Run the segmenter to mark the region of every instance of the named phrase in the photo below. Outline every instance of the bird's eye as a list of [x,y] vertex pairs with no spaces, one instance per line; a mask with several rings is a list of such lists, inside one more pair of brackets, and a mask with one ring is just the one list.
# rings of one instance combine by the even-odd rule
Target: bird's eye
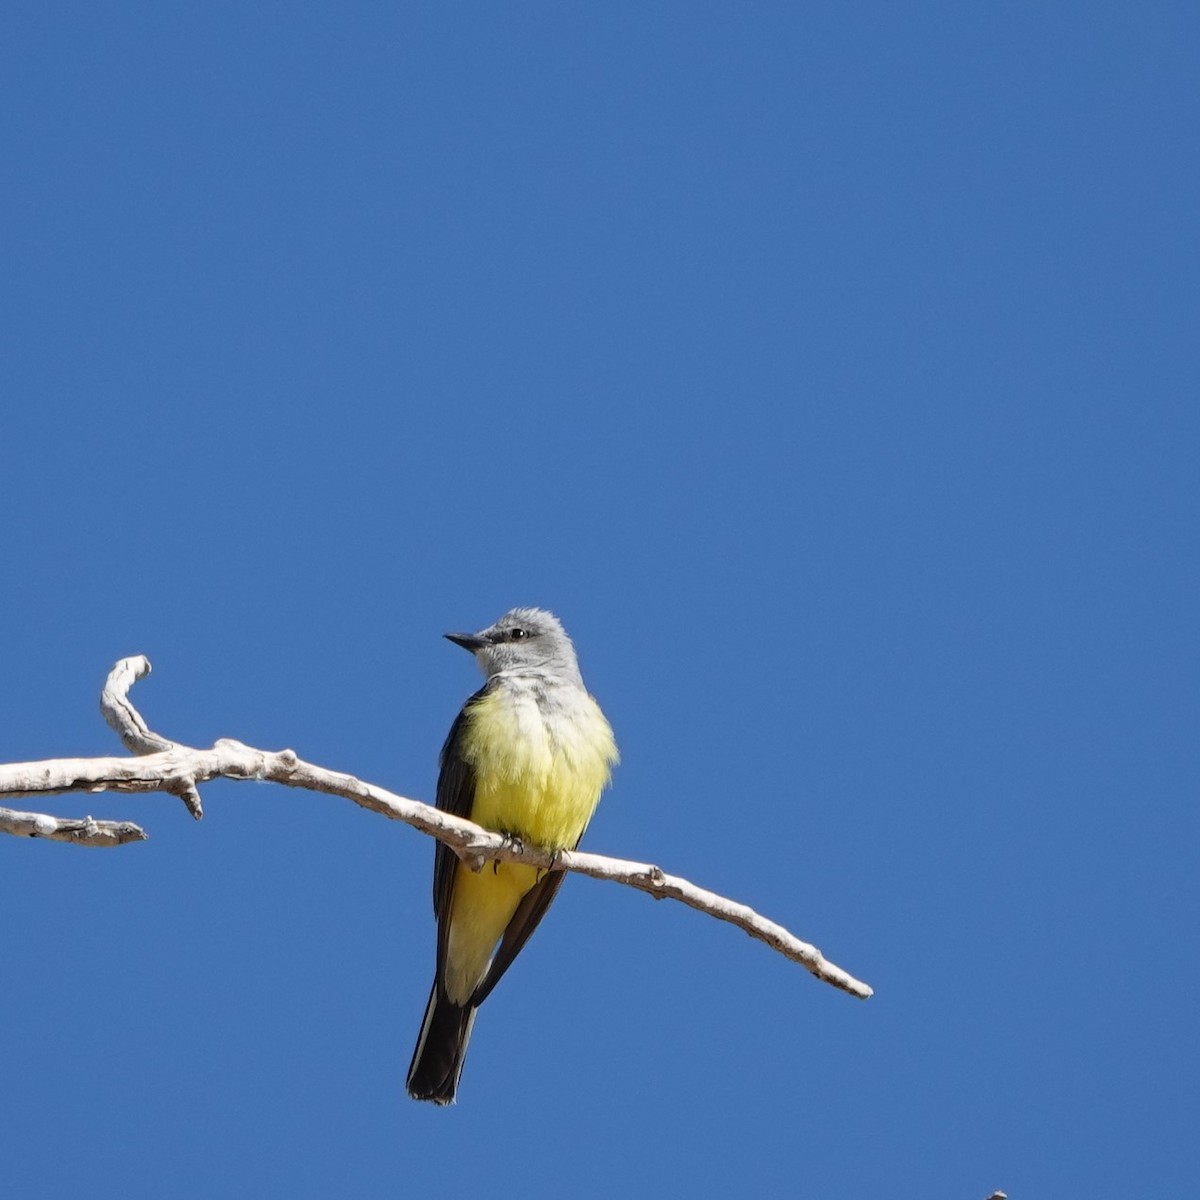
[[516,641],[525,639],[529,636],[526,630],[518,627],[511,630],[510,635],[511,640]]

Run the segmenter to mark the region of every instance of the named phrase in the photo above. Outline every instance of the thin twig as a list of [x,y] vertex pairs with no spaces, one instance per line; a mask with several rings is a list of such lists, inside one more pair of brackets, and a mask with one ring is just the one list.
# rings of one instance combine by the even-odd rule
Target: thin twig
[[146,840],[148,835],[138,825],[128,822],[96,820],[89,816],[82,818],[60,818],[40,813],[23,812],[0,807],[0,832],[16,835],[96,847],[105,847]]
[[[110,674],[101,701],[105,716],[125,744],[141,754],[137,758],[60,759],[0,766],[0,797],[12,798],[101,791],[136,793],[163,792],[185,796],[194,794],[199,817],[197,786],[212,779],[259,780],[343,797],[369,810],[410,825],[450,846],[467,865],[476,870],[492,860],[519,862],[545,869],[553,867],[632,886],[657,898],[671,898],[734,925],[809,970],[816,977],[859,998],[871,997],[873,989],[825,959],[819,950],[747,906],[701,888],[654,865],[576,851],[555,852],[521,844],[464,819],[350,776],[303,761],[292,750],[264,751],[224,738],[208,750],[189,748],[152,733],[127,696],[131,685],[150,671],[149,661],[140,656],[119,661]],[[0,832],[18,832],[1,825]]]
[[[127,749],[138,756],[175,749],[176,744],[150,730],[141,715],[127,697],[133,683],[151,673],[152,668],[148,659],[141,654],[120,660],[111,671],[102,690],[100,701],[101,712],[109,726],[116,732]],[[183,777],[168,791],[181,798],[194,819],[201,820],[203,815],[202,802],[194,781]]]

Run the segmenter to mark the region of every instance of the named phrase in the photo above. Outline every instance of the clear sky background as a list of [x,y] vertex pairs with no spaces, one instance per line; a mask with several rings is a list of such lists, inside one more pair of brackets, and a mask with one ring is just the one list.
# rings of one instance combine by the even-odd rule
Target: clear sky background
[[108,852],[0,838],[3,913],[0,1191],[15,1197],[778,1195],[917,1198],[1182,1196],[1197,1187],[1197,784],[1199,359],[1197,10],[1193,4],[706,4],[6,4],[0,30],[3,179],[3,698],[0,761],[116,752],[96,699],[115,659],[145,652],[156,671],[134,694],[153,727],[193,746],[231,735],[431,799],[440,742],[478,673],[442,631],[483,626],[516,603],[552,607],[575,636],[586,680],[614,723],[625,759],[584,845],[661,864],[775,917],[878,989],[865,1003],[836,992],[726,925],[608,884],[576,878],[479,1018],[457,1108],[411,1103],[402,1086],[433,968],[429,841],[346,802],[245,783],[207,786],[202,824],[169,797],[60,797],[53,811],[140,820],[151,841]]

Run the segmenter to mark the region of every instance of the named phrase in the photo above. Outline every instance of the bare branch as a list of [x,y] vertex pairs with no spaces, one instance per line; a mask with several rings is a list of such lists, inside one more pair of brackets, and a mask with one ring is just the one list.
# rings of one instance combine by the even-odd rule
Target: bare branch
[[[369,810],[410,825],[448,845],[474,871],[493,860],[519,862],[545,869],[557,868],[628,885],[658,898],[671,898],[734,925],[837,988],[864,999],[873,995],[872,988],[826,960],[819,950],[747,906],[701,888],[680,877],[667,875],[657,866],[576,851],[553,852],[522,844],[428,805],[346,775],[303,761],[292,750],[264,751],[224,738],[208,750],[192,749],[153,734],[127,697],[130,686],[150,671],[149,661],[140,656],[120,661],[109,675],[102,698],[104,717],[139,758],[60,759],[0,766],[0,797],[12,798],[98,791],[137,793],[162,792],[198,798],[196,786],[212,779],[259,780],[343,797]],[[53,822],[57,819],[17,813],[34,821]],[[0,823],[0,832],[29,832],[7,828]],[[84,844],[118,844],[111,841]]]
[[[152,666],[143,654],[119,660],[110,673],[101,694],[100,707],[106,722],[118,735],[124,745],[134,754],[145,755],[173,749],[176,744],[151,731],[128,697],[128,693],[134,682],[150,674]],[[201,820],[203,815],[202,802],[193,780],[181,778],[176,786],[168,790],[181,798],[195,820]]]
[[80,819],[55,817],[45,814],[24,812],[0,807],[0,832],[88,846],[111,846],[146,840],[148,835],[138,826],[130,822],[96,820],[89,816]]
[[111,671],[102,690],[100,701],[101,711],[107,723],[118,735],[123,744],[134,754],[143,755],[171,749],[174,743],[150,731],[144,720],[128,698],[128,693],[134,682],[150,674],[152,669],[150,662],[145,656],[139,655],[120,660]]

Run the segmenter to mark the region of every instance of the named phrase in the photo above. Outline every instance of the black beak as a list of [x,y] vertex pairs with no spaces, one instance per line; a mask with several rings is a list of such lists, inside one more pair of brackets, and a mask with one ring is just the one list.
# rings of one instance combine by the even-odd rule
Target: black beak
[[459,646],[473,653],[479,650],[488,644],[486,640],[476,635],[461,633],[446,633],[444,637]]

